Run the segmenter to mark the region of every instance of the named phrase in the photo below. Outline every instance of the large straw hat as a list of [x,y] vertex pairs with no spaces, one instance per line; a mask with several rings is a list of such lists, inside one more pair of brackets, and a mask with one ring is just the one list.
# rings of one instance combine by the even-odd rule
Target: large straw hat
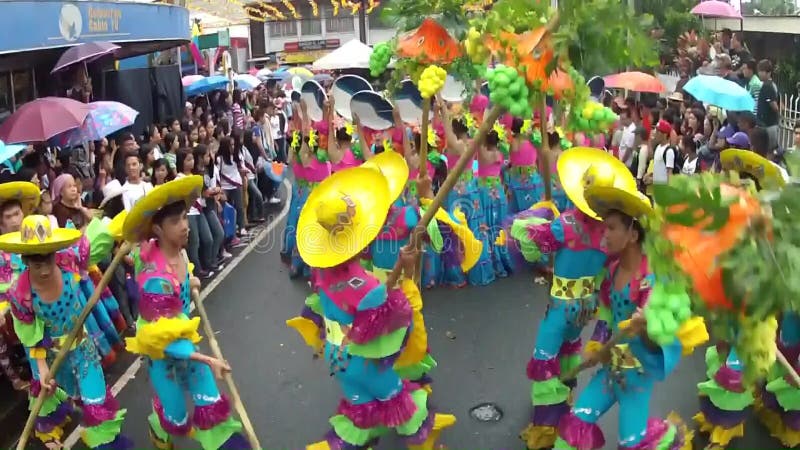
[[180,178],[158,186],[148,193],[134,204],[124,220],[122,231],[124,239],[131,242],[140,242],[150,237],[153,216],[164,206],[183,200],[187,207],[193,203],[201,194],[203,183],[203,176],[194,175]]
[[409,169],[406,161],[404,157],[393,150],[389,150],[375,156],[361,165],[363,167],[378,170],[387,180],[390,198],[393,203],[402,193],[408,180],[409,174]]
[[720,161],[722,169],[728,171],[732,170],[738,172],[742,172],[750,175],[757,180],[761,186],[772,185],[779,187],[785,186],[786,181],[778,167],[767,159],[750,150],[734,149],[725,149],[720,154]]
[[599,216],[588,204],[584,196],[584,190],[590,186],[609,186],[632,192],[637,189],[637,184],[629,169],[619,160],[612,155],[600,149],[585,147],[574,147],[562,153],[558,160],[557,169],[560,182],[565,192],[574,205],[584,213],[591,217],[600,220]]
[[81,230],[60,228],[52,229],[50,219],[41,215],[29,215],[23,219],[19,232],[8,233],[0,236],[0,251],[24,255],[44,255],[56,252],[75,244],[81,237]]
[[356,167],[337,172],[318,185],[310,194],[298,218],[297,243],[300,256],[309,266],[317,268],[330,268],[345,262],[357,255],[376,238],[384,224],[392,201],[387,180],[379,171],[370,168]]
[[0,184],[0,205],[11,200],[16,200],[20,202],[24,216],[30,214],[38,206],[41,196],[40,188],[35,184],[30,182],[22,181],[20,182],[9,182]]
[[611,186],[588,186],[585,191],[585,198],[590,208],[595,211],[601,216],[605,217],[610,210],[616,210],[634,218],[641,218],[650,214],[653,210],[650,199],[637,190],[627,190],[618,188]]

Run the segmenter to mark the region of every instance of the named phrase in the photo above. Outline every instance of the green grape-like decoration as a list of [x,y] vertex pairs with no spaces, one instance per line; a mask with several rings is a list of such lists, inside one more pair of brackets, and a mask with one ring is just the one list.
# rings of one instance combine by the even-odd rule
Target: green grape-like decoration
[[667,345],[674,342],[681,325],[691,317],[691,299],[684,289],[679,285],[660,282],[653,285],[649,299],[644,310],[647,326],[648,337],[659,345]]
[[603,106],[598,102],[590,101],[571,109],[568,119],[568,127],[572,130],[592,134],[607,131],[617,121],[618,117],[611,109]]
[[418,84],[418,88],[422,98],[427,99],[433,97],[444,85],[446,81],[447,73],[445,69],[435,65],[429,65],[421,73]]
[[524,118],[532,116],[532,109],[529,102],[529,89],[524,79],[515,68],[502,65],[497,65],[494,69],[487,71],[487,80],[489,84],[490,96],[490,101],[494,104],[499,105],[506,109],[510,114],[516,117]]
[[748,317],[740,319],[739,327],[736,342],[736,350],[743,367],[743,383],[749,386],[764,378],[776,360],[777,348],[776,344],[778,325],[777,320],[773,315],[765,320]]
[[387,68],[393,55],[393,48],[387,43],[386,42],[375,45],[369,61],[370,74],[374,77],[380,76]]
[[467,35],[464,44],[466,52],[472,62],[476,64],[484,64],[489,60],[490,54],[489,49],[483,44],[483,36],[475,27],[471,27],[467,32]]

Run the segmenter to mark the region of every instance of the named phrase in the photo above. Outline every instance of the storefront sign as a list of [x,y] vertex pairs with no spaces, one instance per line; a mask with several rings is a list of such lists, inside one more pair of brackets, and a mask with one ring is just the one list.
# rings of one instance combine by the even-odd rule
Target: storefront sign
[[284,52],[295,52],[314,51],[335,49],[340,46],[340,39],[327,39],[325,40],[315,40],[295,42],[288,42],[284,44]]
[[278,55],[278,60],[279,64],[304,64],[311,63],[331,52],[328,50],[315,50],[317,51],[295,52],[283,52]]
[[0,6],[0,29],[8,31],[0,42],[0,54],[64,46],[94,41],[127,42],[162,40],[189,40],[191,36],[188,9],[169,5],[102,1],[82,1],[70,2],[48,1],[1,1]]

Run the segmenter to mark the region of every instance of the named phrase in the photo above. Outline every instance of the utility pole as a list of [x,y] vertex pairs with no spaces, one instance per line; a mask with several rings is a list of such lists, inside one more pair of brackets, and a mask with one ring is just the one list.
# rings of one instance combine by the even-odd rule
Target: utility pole
[[367,0],[358,0],[360,4],[360,7],[358,11],[359,38],[362,43],[367,44],[367,25],[366,18]]

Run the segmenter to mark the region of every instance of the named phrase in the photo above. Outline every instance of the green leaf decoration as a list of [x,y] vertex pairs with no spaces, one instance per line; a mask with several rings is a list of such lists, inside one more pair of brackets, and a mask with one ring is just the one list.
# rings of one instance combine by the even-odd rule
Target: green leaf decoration
[[702,227],[706,231],[716,231],[722,228],[728,220],[729,216],[728,202],[723,201],[718,178],[676,176],[671,179],[669,184],[656,184],[653,188],[654,199],[656,204],[663,208],[683,206],[680,211],[672,212],[664,210],[664,215],[667,222],[690,227],[706,222],[709,222]]

